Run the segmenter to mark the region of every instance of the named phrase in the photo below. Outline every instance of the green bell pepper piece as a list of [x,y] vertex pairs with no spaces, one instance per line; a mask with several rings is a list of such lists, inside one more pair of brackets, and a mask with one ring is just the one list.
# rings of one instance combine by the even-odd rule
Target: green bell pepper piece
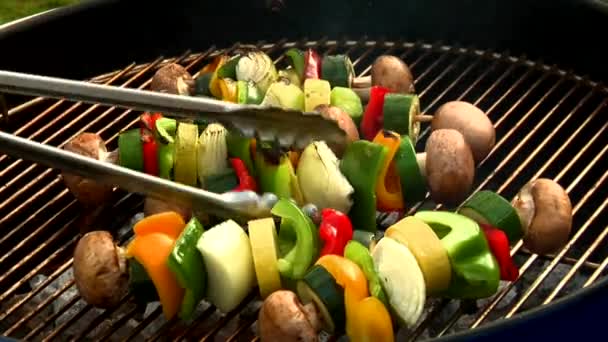
[[341,109],[348,114],[355,123],[356,127],[360,127],[361,120],[363,115],[363,108],[361,100],[359,96],[352,89],[344,87],[334,87],[330,94],[330,102],[332,106],[335,106]]
[[206,289],[206,268],[202,256],[196,246],[205,229],[194,216],[188,223],[178,238],[172,251],[167,260],[167,265],[174,275],[181,287],[185,289],[185,293],[180,310],[179,317],[184,320],[190,319],[197,305],[204,297]]
[[236,73],[236,67],[239,61],[242,57],[241,55],[238,55],[231,58],[225,63],[217,70],[217,77],[220,78],[228,78],[235,79],[237,78]]
[[246,81],[245,81],[239,80],[241,81],[237,81],[237,103],[241,104],[245,104],[247,103],[248,95],[248,86]]
[[304,52],[296,48],[291,48],[285,52],[285,56],[289,57],[290,64],[295,70],[300,80],[304,80],[304,69],[305,65]]
[[479,225],[471,219],[460,214],[442,211],[421,211],[413,215],[428,224],[439,237],[448,254],[452,268],[452,280],[448,289],[440,295],[450,298],[463,299],[476,299],[488,297],[496,293],[500,279],[500,268],[490,249],[484,234]]
[[118,140],[119,161],[119,165],[137,171],[143,172],[143,145],[140,130],[139,128],[134,128],[120,133]]
[[369,250],[362,244],[354,240],[350,240],[346,245],[344,251],[344,257],[354,262],[360,267],[368,281],[368,285],[369,291],[372,296],[377,298],[381,301],[388,307],[389,305],[388,299],[384,291],[379,277],[374,268],[374,262]]
[[242,160],[246,166],[249,173],[252,177],[256,177],[256,169],[255,169],[251,154],[251,139],[243,136],[237,132],[230,131],[227,136],[226,141],[228,153],[230,157],[238,158]]
[[257,105],[261,104],[264,98],[264,94],[260,91],[256,84],[252,81],[248,81],[247,84],[247,97],[246,104],[253,104]]
[[159,177],[166,179],[171,180],[172,171],[174,163],[174,151],[175,147],[173,143],[168,144],[160,144],[158,151],[159,173]]
[[174,143],[174,138],[176,134],[177,126],[177,122],[175,119],[167,118],[163,117],[155,121],[155,127],[159,137],[161,138],[164,143]]
[[290,199],[292,194],[291,178],[291,174],[293,171],[293,167],[287,155],[282,155],[279,159],[278,165],[272,161],[267,159],[262,152],[256,150],[256,154],[254,162],[256,167],[256,174],[258,175],[259,185],[261,192],[270,192],[275,194],[279,198]]
[[271,211],[272,214],[281,218],[281,223],[279,233],[279,248],[281,255],[278,261],[278,266],[281,276],[290,279],[300,279],[304,276],[318,254],[318,240],[316,227],[312,221],[295,203],[288,199],[284,198],[280,198],[278,202],[274,205]]
[[388,147],[365,140],[359,140],[348,145],[340,165],[340,170],[354,189],[353,200],[353,204],[348,214],[356,229],[374,232],[377,232],[376,217],[376,198],[375,187],[385,158],[388,153]]

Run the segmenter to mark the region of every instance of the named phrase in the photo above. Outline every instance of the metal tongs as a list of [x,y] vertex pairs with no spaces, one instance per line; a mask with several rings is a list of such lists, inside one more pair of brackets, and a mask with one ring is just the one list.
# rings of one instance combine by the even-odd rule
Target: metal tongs
[[[303,147],[313,140],[324,140],[332,147],[343,149],[346,144],[346,135],[335,121],[323,118],[319,113],[309,113],[257,105],[240,105],[202,97],[192,97],[129,89],[50,77],[4,71],[0,71],[0,91],[19,94],[63,99],[108,105],[136,110],[161,112],[168,116],[194,120],[201,119],[219,122],[230,129],[240,131],[244,136],[276,141],[283,147]],[[177,204],[189,205],[194,209],[226,218],[231,218],[242,222],[250,219],[269,216],[273,202],[271,194],[259,195],[250,191],[218,194],[128,169],[123,167],[99,161],[57,148],[5,133],[0,131],[0,152],[62,170],[121,188],[127,191],[171,201]]]

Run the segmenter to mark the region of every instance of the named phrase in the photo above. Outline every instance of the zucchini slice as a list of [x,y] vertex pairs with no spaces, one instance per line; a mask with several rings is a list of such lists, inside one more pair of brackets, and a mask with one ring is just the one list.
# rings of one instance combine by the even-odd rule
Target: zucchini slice
[[420,128],[420,122],[416,120],[416,116],[420,114],[420,105],[418,96],[414,94],[405,94],[389,93],[384,96],[383,117],[383,129],[396,132],[402,135],[408,135],[414,143],[417,141]]
[[481,224],[488,224],[503,230],[506,234],[511,244],[516,243],[523,235],[523,229],[517,212],[510,202],[498,194],[488,190],[483,190],[474,194],[469,200],[464,203],[458,213],[468,217]]
[[331,334],[339,334],[344,331],[346,318],[345,317],[344,290],[335,280],[329,272],[319,265],[314,265],[302,280],[298,281],[297,288],[298,295],[301,301],[305,304],[313,302],[321,314],[323,322],[323,329]]
[[323,58],[321,74],[322,79],[326,80],[330,83],[331,87],[350,87],[354,73],[353,65],[348,56],[344,55],[328,55]]

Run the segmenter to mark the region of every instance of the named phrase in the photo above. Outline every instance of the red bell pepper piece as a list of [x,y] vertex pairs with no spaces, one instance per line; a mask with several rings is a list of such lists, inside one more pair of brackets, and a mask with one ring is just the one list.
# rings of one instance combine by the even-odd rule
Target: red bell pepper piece
[[321,73],[321,63],[322,61],[320,56],[312,49],[308,49],[304,55],[305,66],[304,71],[304,79],[320,79]]
[[361,123],[361,131],[365,139],[371,142],[383,126],[383,114],[384,96],[391,91],[387,88],[379,86],[372,86],[370,90],[370,98],[365,110]]
[[323,247],[320,253],[321,256],[332,254],[343,256],[345,245],[353,238],[353,228],[349,217],[343,213],[337,210],[329,208],[324,208],[321,213],[321,222],[319,228],[319,235],[321,240],[323,240]]
[[241,159],[237,158],[230,158],[230,163],[236,174],[239,181],[239,185],[232,191],[251,191],[258,192],[258,187],[255,178],[250,175],[248,170],[245,164]]
[[510,254],[510,247],[508,238],[504,231],[487,224],[480,224],[480,226],[484,232],[486,239],[487,240],[491,251],[499,264],[501,280],[514,281],[519,277],[519,271]]
[[158,154],[158,144],[155,138],[155,121],[163,117],[161,113],[143,113],[140,118],[140,130],[142,139],[144,163],[144,172],[151,175],[157,176],[159,175]]

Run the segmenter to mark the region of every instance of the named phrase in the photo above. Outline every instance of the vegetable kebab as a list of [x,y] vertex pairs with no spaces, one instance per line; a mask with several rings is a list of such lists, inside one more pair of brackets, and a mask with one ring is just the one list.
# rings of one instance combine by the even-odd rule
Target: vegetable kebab
[[[160,301],[165,318],[191,319],[200,301],[208,301],[224,314],[236,309],[253,290],[263,302],[258,316],[258,333],[262,341],[318,341],[321,330],[335,336],[347,335],[353,341],[394,341],[397,326],[416,327],[429,297],[476,300],[496,294],[500,281],[516,281],[520,273],[509,249],[522,238],[525,249],[541,254],[556,252],[567,243],[572,227],[572,207],[566,191],[555,181],[544,178],[530,180],[511,201],[488,189],[471,194],[476,168],[492,151],[496,140],[493,124],[481,109],[465,101],[449,101],[440,106],[433,116],[422,115],[411,72],[397,56],[382,56],[375,60],[370,79],[356,79],[348,55],[321,56],[314,50],[289,49],[285,54],[288,65],[281,69],[262,51],[246,48],[233,56],[218,55],[194,79],[183,67],[171,63],[158,70],[151,84],[152,90],[187,96],[208,96],[235,103],[256,104],[314,111],[336,121],[350,139],[344,151],[333,150],[323,141],[311,141],[303,150],[281,148],[273,141],[250,139],[216,122],[177,121],[165,113],[142,113],[139,127],[120,132],[117,149],[110,153],[99,135],[82,132],[65,146],[65,150],[220,194],[248,190],[263,194],[272,209],[270,216],[249,221],[244,227],[229,218],[216,218],[155,198],[146,198],[143,218],[133,226],[134,239],[119,247],[109,232],[98,230],[87,233],[79,241],[74,254],[74,277],[82,298],[92,305],[106,309],[118,304],[124,296],[131,293],[139,304]],[[113,188],[64,173],[65,184],[80,202],[91,207],[108,202]],[[426,199],[427,192],[434,203],[460,207],[438,211],[423,210],[406,217],[406,209]],[[377,213],[399,212],[398,219],[385,230],[378,229]],[[422,152],[415,151],[421,123],[430,123],[431,133]]]

